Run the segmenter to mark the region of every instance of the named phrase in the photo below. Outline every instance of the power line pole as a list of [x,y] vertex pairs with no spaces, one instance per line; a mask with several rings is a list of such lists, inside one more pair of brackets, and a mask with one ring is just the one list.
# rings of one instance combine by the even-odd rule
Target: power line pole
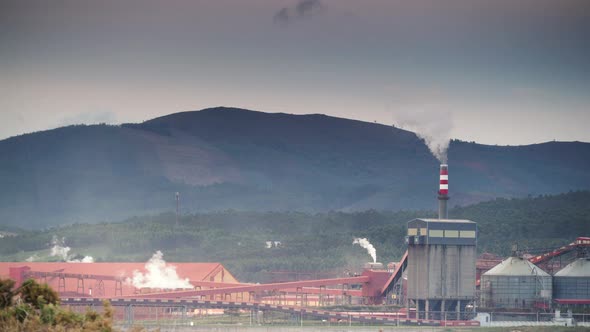
[[179,223],[180,205],[180,193],[178,192],[175,193],[176,205],[176,225],[177,227]]

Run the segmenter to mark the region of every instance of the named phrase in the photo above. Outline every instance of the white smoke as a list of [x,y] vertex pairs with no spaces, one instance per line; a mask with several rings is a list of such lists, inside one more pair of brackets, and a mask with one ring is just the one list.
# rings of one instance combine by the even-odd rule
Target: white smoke
[[137,270],[133,271],[133,278],[127,278],[127,282],[132,284],[135,288],[147,288],[170,289],[179,289],[177,288],[187,289],[194,288],[190,283],[188,278],[180,279],[176,271],[176,267],[167,265],[163,258],[163,253],[158,250],[148,261],[144,266],[147,271],[146,275]]
[[433,154],[442,164],[448,164],[448,158],[447,154],[451,138],[451,132],[453,127],[452,114],[440,105],[434,104],[417,104],[395,111],[393,116],[395,125],[400,128],[415,132],[425,143]]
[[353,245],[356,244],[360,245],[363,248],[367,250],[368,254],[372,257],[374,263],[378,262],[377,261],[376,250],[374,246],[365,238],[354,238]]
[[24,260],[27,262],[33,262],[37,260],[38,260],[38,256],[35,254],[31,256]]
[[[93,263],[94,261],[93,256],[85,256],[81,259],[73,259],[77,255],[70,254],[71,248],[65,245],[65,238],[62,237],[61,240],[56,236],[54,235],[51,242],[52,246],[50,250],[50,257],[58,257],[62,260],[69,263]],[[30,259],[34,259],[32,256]]]
[[91,256],[85,256],[81,259],[70,259],[66,261],[69,263],[92,263],[94,262],[94,258]]
[[61,240],[56,236],[54,235],[51,242],[52,246],[50,250],[50,256],[52,257],[56,257],[56,256],[60,258],[64,261],[67,261],[69,257],[69,253],[71,249],[70,247],[66,246],[65,245],[65,238],[61,238]]

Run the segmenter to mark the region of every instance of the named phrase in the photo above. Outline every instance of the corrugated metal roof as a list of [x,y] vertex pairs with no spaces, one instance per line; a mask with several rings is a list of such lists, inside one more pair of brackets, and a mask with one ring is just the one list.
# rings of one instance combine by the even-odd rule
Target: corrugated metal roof
[[590,258],[579,258],[565,267],[555,274],[555,277],[590,277]]
[[511,276],[545,276],[550,277],[550,275],[532,263],[525,259],[517,257],[509,257],[482,275]]
[[[138,271],[146,275],[145,263],[116,262],[104,263],[77,263],[55,262],[0,262],[0,277],[5,278],[9,278],[9,267],[21,267],[25,266],[30,267],[31,271],[46,272],[56,272],[72,274],[91,275],[103,275],[119,277],[133,277],[133,271]],[[188,279],[192,281],[209,281],[209,278],[219,274],[223,269],[224,279],[228,283],[239,282],[219,263],[185,263],[167,262],[165,266],[171,266],[176,267],[177,276],[181,279]],[[65,288],[68,293],[77,290],[77,279],[65,278]],[[115,285],[114,281],[105,281],[105,296],[115,296]],[[130,283],[124,282],[122,286],[122,291],[123,295],[132,295],[136,290]],[[48,278],[47,283],[57,291],[59,288],[59,278]],[[91,279],[87,279],[85,283],[85,294],[90,287],[96,289],[96,280]]]
[[456,223],[476,223],[470,220],[460,219],[438,219],[422,218],[418,218],[416,219],[421,220],[427,222],[427,223],[432,222],[437,222]]
[[[86,263],[47,262],[0,262],[0,275],[8,276],[8,267],[23,266],[29,266],[33,271],[48,272],[60,272],[76,274],[88,274],[118,276],[132,277],[135,270],[146,273],[145,266],[146,263],[116,262]],[[175,266],[179,277],[191,280],[203,280],[214,270],[221,265],[218,263],[185,263],[167,262],[166,266]]]

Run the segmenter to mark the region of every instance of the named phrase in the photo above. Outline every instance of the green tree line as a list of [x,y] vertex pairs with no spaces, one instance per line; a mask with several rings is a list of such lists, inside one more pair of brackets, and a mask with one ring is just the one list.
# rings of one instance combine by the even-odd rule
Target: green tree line
[[[163,251],[166,261],[221,262],[241,281],[263,281],[267,271],[331,271],[335,273],[359,270],[364,263],[371,260],[365,250],[351,243],[355,237],[367,238],[377,249],[377,260],[385,263],[398,260],[406,249],[404,241],[407,221],[420,217],[436,217],[434,211],[382,211],[309,213],[297,212],[247,212],[230,210],[222,212],[182,215],[176,225],[174,213],[136,217],[117,223],[79,224],[40,231],[21,231],[18,236],[0,239],[0,260],[22,260],[34,254],[38,260],[56,260],[60,258],[47,256],[53,236],[64,238],[73,255],[91,255],[98,261],[146,261],[157,250]],[[511,244],[518,243],[521,248],[543,248],[556,247],[570,242],[579,236],[590,236],[590,192],[582,191],[552,196],[542,196],[519,199],[498,199],[465,207],[455,207],[448,212],[452,218],[469,219],[478,222],[478,251],[506,255],[510,252]],[[267,248],[267,242],[271,242],[271,248]]]

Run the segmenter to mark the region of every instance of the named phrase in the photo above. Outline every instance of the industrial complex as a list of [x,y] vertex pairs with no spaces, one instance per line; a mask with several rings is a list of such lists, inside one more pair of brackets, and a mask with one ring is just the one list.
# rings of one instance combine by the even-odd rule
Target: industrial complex
[[[340,320],[392,324],[414,324],[440,326],[470,326],[489,325],[494,320],[488,313],[494,312],[523,314],[537,312],[550,313],[557,309],[564,311],[590,307],[590,257],[586,251],[590,246],[590,238],[580,237],[568,245],[533,256],[520,252],[515,247],[510,258],[477,256],[478,229],[476,221],[448,218],[447,205],[449,198],[449,180],[448,165],[442,164],[440,170],[438,218],[418,218],[407,222],[406,251],[399,262],[389,264],[386,270],[381,263],[368,263],[361,274],[332,278],[260,284],[240,283],[221,263],[169,263],[180,277],[188,280],[190,288],[175,289],[152,287],[138,287],[131,282],[134,272],[147,273],[144,263],[64,263],[0,262],[0,276],[13,278],[19,284],[30,277],[48,284],[60,293],[63,304],[81,307],[99,305],[103,299],[109,299],[113,305],[121,310],[121,318],[130,321],[141,318],[140,311],[146,308],[177,308],[160,313],[180,313],[184,316],[210,309],[228,309],[255,312],[277,311],[303,319],[304,315],[330,320]],[[373,312],[346,312],[324,308],[328,306],[352,304],[373,305],[388,305],[389,311]],[[558,321],[572,324],[575,319]],[[570,260],[554,262],[568,256]],[[553,323],[558,317],[550,316]]]

